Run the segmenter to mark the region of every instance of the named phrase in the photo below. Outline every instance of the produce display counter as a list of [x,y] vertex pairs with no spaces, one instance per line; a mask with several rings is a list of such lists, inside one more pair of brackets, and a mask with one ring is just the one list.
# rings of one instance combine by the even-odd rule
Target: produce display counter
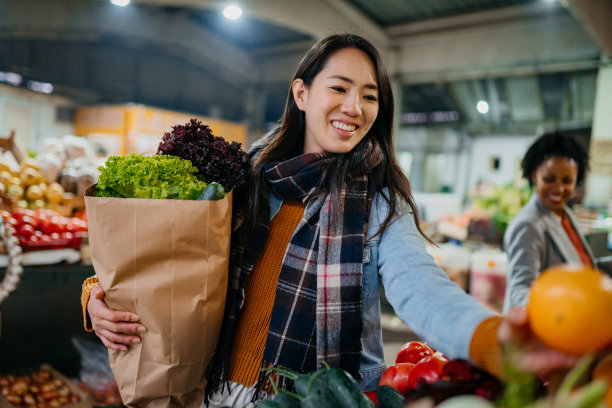
[[[94,274],[93,266],[79,263],[73,264],[60,263],[53,265],[25,266],[19,285],[0,305],[0,373],[31,367],[36,367],[43,363],[47,363],[60,372],[69,377],[78,377],[80,366],[80,359],[70,340],[75,336],[95,340],[95,334],[84,332],[80,302],[81,286],[84,279]],[[0,282],[4,276],[5,271],[3,267],[0,271]]]

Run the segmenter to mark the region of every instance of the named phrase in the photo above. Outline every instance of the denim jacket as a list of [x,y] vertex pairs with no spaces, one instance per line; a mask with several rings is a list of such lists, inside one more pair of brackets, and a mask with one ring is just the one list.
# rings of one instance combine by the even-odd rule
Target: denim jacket
[[[469,349],[472,336],[479,323],[491,314],[472,297],[468,295],[457,285],[449,280],[446,274],[437,265],[432,257],[426,252],[424,240],[417,230],[413,215],[407,211],[400,216],[393,219],[383,234],[371,238],[377,233],[389,210],[387,202],[378,192],[373,199],[363,259],[362,304],[362,347],[359,382],[364,391],[376,390],[379,379],[386,367],[384,363],[379,290],[379,276],[382,281],[386,296],[396,313],[418,336],[451,359],[460,358],[469,360]],[[271,193],[269,202],[271,219],[276,215],[283,201]]]

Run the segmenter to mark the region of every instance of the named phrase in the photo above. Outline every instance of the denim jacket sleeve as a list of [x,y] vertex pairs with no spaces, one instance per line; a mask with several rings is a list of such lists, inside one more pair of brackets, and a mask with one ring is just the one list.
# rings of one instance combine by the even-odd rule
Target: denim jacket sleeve
[[[492,314],[448,278],[444,271],[439,268],[431,255],[426,252],[425,241],[418,231],[412,213],[405,210],[400,216],[395,216],[379,239],[377,259],[378,272],[383,284],[386,296],[397,315],[422,339],[452,359],[459,358],[470,360],[469,352],[472,336],[479,323]],[[387,202],[378,193],[370,220],[375,230],[383,222],[389,210]]]

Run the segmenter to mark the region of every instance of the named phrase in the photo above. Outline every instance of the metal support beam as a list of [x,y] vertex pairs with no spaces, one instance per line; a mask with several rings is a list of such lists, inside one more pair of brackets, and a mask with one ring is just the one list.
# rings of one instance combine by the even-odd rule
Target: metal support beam
[[598,45],[605,56],[612,59],[612,2],[609,0],[570,0],[568,4],[574,16],[581,24],[584,29]]

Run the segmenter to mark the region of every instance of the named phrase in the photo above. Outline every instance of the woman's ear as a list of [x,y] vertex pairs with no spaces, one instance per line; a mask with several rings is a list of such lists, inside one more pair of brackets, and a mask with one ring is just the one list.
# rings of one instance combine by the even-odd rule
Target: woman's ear
[[293,96],[297,106],[301,111],[305,111],[305,95],[307,91],[306,87],[302,79],[298,78],[293,81],[292,86],[292,90]]

